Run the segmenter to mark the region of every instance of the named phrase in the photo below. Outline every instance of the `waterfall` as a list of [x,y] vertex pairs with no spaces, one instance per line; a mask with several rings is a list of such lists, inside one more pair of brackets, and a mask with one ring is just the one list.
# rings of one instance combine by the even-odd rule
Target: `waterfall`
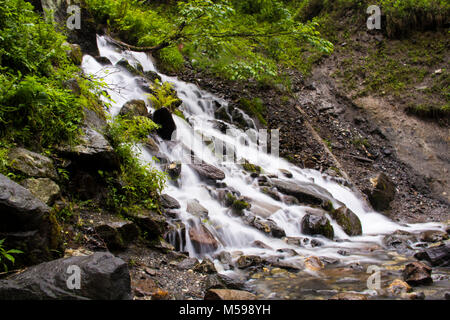
[[[144,53],[121,50],[109,42],[106,37],[98,36],[97,41],[100,55],[108,58],[113,65],[102,65],[89,55],[84,56],[82,65],[83,71],[87,74],[104,79],[108,86],[107,90],[111,98],[108,112],[115,117],[127,100],[140,99],[145,101],[150,112],[154,111],[149,103],[147,94],[138,78],[125,70],[113,66],[122,59],[126,59],[133,66],[140,64],[144,70],[157,72],[163,82],[170,82],[183,102],[180,108],[186,120],[173,116],[177,127],[176,138],[171,141],[158,140],[160,153],[170,161],[182,161],[182,171],[177,183],[170,182],[164,192],[180,202],[182,208],[175,210],[177,217],[186,227],[170,237],[169,241],[175,242],[185,238],[185,242],[178,244],[180,250],[188,252],[192,256],[200,258],[207,256],[214,260],[215,254],[224,251],[230,252],[234,258],[237,252],[248,255],[258,255],[263,257],[276,256],[294,263],[300,257],[291,257],[284,251],[276,250],[287,248],[295,249],[300,255],[336,257],[345,262],[360,261],[372,261],[377,258],[369,255],[351,254],[345,257],[338,254],[338,250],[357,248],[371,243],[380,244],[384,235],[399,230],[411,231],[435,229],[440,231],[443,226],[437,223],[414,224],[408,225],[395,223],[381,214],[369,210],[362,199],[349,188],[340,184],[330,177],[315,170],[298,168],[289,162],[263,151],[239,128],[231,124],[227,124],[229,131],[225,134],[217,128],[217,121],[214,115],[217,107],[228,105],[227,101],[201,89],[195,85],[158,72],[150,56]],[[237,159],[245,158],[255,165],[260,166],[265,174],[277,176],[281,179],[307,186],[313,191],[329,198],[336,208],[343,204],[357,215],[361,221],[363,234],[355,237],[349,237],[334,220],[330,218],[338,242],[320,238],[323,245],[319,247],[295,246],[273,237],[245,223],[245,217],[236,215],[218,201],[215,195],[222,185],[226,185],[228,189],[237,191],[241,197],[251,199],[254,207],[265,213],[268,218],[284,231],[287,237],[305,237],[300,228],[300,221],[310,208],[302,205],[291,205],[278,201],[261,191],[256,177],[243,170],[241,164],[230,161],[221,161],[205,142],[205,138],[221,141],[235,151]],[[202,160],[222,170],[225,174],[225,179],[218,185],[204,183],[192,168],[184,163],[183,155],[186,149],[193,151]],[[190,240],[189,229],[204,226],[219,242],[218,249],[206,251],[196,248]],[[186,211],[188,203],[195,199],[208,210],[208,217],[204,219],[199,218]],[[145,148],[137,146],[140,150],[142,159],[151,163],[157,167],[162,167]],[[287,179],[280,173],[280,169],[287,170],[292,174],[292,178]],[[256,240],[262,242],[271,248],[258,248],[253,245]],[[251,128],[256,129],[246,114],[244,117]],[[220,264],[216,258],[215,263],[220,268]]]

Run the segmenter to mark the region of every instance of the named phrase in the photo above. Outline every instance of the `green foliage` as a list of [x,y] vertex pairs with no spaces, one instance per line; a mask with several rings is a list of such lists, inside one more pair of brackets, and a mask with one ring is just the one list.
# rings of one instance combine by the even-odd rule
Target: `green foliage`
[[248,114],[252,116],[255,116],[263,125],[267,125],[267,122],[265,118],[266,110],[266,108],[261,99],[257,98],[251,99],[247,99],[243,98],[239,100],[240,107]]
[[149,209],[155,209],[158,205],[155,199],[158,199],[158,195],[164,187],[166,180],[166,175],[140,159],[134,144],[144,142],[148,135],[157,128],[157,125],[148,118],[139,116],[131,119],[124,118],[117,116],[111,123],[108,130],[108,136],[113,147],[119,156],[121,164],[120,180],[120,184],[115,183],[114,177],[106,175],[107,173],[100,173],[108,180],[110,187],[110,198],[109,205],[118,211],[125,210],[131,207],[143,207]]
[[175,112],[176,104],[179,100],[173,87],[169,82],[160,83],[159,80],[156,80],[154,85],[151,86],[151,88],[154,93],[149,95],[149,97],[152,103],[152,107],[156,110],[164,107],[168,108],[171,112]]
[[[0,13],[0,140],[6,141],[36,148],[49,148],[61,142],[74,143],[79,133],[79,126],[83,119],[83,106],[87,107],[95,95],[90,91],[99,84],[80,77],[80,70],[69,59],[66,51],[70,50],[70,46],[64,45],[65,37],[56,31],[53,23],[45,21],[34,11],[32,5],[22,0],[0,0],[0,5],[2,9]],[[75,95],[68,87],[66,81],[73,78],[81,89],[81,94]]]
[[20,250],[14,249],[6,250],[4,247],[4,243],[5,239],[1,239],[0,242],[0,262],[3,266],[4,271],[7,272],[8,268],[7,264],[8,262],[12,264],[16,263],[15,262],[15,257],[12,255],[24,253]]

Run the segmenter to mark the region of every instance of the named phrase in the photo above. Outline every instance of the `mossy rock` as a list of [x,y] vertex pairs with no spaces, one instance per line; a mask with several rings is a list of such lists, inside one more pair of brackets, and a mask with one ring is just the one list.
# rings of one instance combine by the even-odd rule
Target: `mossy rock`
[[330,212],[331,217],[337,222],[339,226],[341,226],[345,233],[350,236],[357,236],[362,235],[362,226],[360,220],[357,215],[345,206],[343,206],[338,209]]

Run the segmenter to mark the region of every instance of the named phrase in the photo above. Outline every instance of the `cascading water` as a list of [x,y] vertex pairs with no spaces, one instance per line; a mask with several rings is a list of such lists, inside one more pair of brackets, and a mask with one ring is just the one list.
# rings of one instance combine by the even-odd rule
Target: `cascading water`
[[[380,214],[369,210],[355,192],[317,171],[298,168],[286,161],[258,149],[258,145],[236,126],[229,124],[227,134],[218,129],[214,113],[218,106],[227,106],[227,102],[193,85],[165,75],[158,72],[148,54],[120,50],[108,41],[106,37],[99,36],[97,41],[100,55],[108,58],[114,65],[103,66],[90,56],[84,56],[82,67],[85,73],[103,78],[108,85],[108,92],[111,97],[109,113],[113,116],[118,114],[122,106],[129,100],[138,99],[145,100],[150,111],[154,111],[148,101],[148,97],[140,79],[125,70],[114,66],[120,59],[125,59],[133,66],[140,64],[144,70],[157,72],[163,82],[171,82],[183,103],[180,109],[187,120],[174,116],[177,129],[176,138],[171,141],[158,140],[160,153],[170,161],[185,162],[184,154],[186,149],[191,150],[198,158],[222,170],[225,174],[225,178],[222,182],[231,190],[237,190],[241,196],[251,199],[253,205],[257,207],[290,237],[306,237],[301,233],[300,222],[309,207],[298,205],[290,205],[274,199],[261,191],[256,178],[244,171],[241,164],[217,158],[213,151],[206,147],[205,137],[220,141],[235,151],[237,159],[245,159],[252,163],[261,167],[264,173],[278,175],[280,179],[284,179],[279,169],[289,170],[293,177],[285,180],[306,185],[330,200],[337,207],[344,204],[359,217],[362,225],[363,236],[349,237],[334,220],[330,218],[338,242],[321,238],[323,245],[319,247],[302,247],[290,245],[284,241],[270,236],[245,223],[243,217],[235,215],[218,201],[214,195],[217,190],[217,186],[203,182],[189,165],[182,164],[181,176],[176,183],[170,183],[163,192],[180,201],[181,208],[175,211],[178,217],[186,226],[186,230],[178,230],[178,236],[172,235],[172,240],[181,250],[200,258],[208,256],[214,259],[217,252],[228,251],[236,258],[236,253],[258,255],[264,257],[274,256],[294,264],[303,256],[322,256],[338,258],[343,262],[362,261],[367,262],[376,261],[378,257],[365,253],[358,252],[357,248],[380,243],[383,235],[399,230],[411,231],[424,230],[442,230],[442,225],[435,223],[408,225],[399,225]],[[189,229],[200,224],[207,228],[219,242],[219,247],[213,252],[199,252],[190,240]],[[208,210],[207,219],[202,219],[187,212],[187,204],[195,199]],[[140,147],[143,160],[151,162],[156,166],[161,166],[146,149]],[[285,250],[277,251],[285,248],[295,249],[301,256],[290,256]],[[344,248],[350,249],[351,254],[345,257],[337,253]],[[270,247],[262,249],[254,246],[255,241],[260,241]],[[214,260],[219,271],[224,271],[218,260]],[[244,119],[254,128],[252,121],[245,115]],[[174,242],[186,238],[182,244]]]

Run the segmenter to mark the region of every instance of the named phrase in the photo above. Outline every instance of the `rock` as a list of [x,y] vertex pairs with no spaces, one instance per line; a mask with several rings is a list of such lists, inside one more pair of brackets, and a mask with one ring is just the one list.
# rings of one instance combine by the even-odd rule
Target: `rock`
[[158,135],[163,139],[166,140],[170,140],[172,139],[172,135],[176,129],[176,125],[170,112],[167,108],[164,107],[159,109],[154,112],[152,117],[154,122],[162,127],[157,130]]
[[241,290],[245,288],[245,279],[237,278],[233,278],[222,274],[216,273],[218,274],[213,274],[208,277],[205,285],[206,291],[210,289],[228,289]]
[[233,263],[231,254],[230,253],[226,251],[223,251],[218,254],[215,258],[219,260],[221,264],[228,268],[228,269],[232,269],[233,267],[232,268]]
[[425,231],[421,233],[419,237],[420,241],[427,242],[431,242],[431,243],[435,242],[439,242],[444,241],[449,239],[449,235],[445,232],[441,231],[429,230],[431,231]]
[[285,231],[275,224],[277,223],[273,222],[275,221],[262,219],[258,217],[254,217],[248,216],[250,217],[246,217],[246,222],[253,227],[263,232],[264,233],[276,238],[282,238],[286,236]]
[[135,116],[141,116],[145,117],[148,116],[148,111],[144,101],[142,100],[130,100],[124,104],[119,113],[120,116],[134,117]]
[[413,256],[419,260],[424,260],[430,262],[431,266],[450,267],[450,244],[446,244],[436,247],[428,248],[423,251],[417,253]]
[[52,205],[56,199],[60,196],[60,188],[55,182],[48,178],[31,178],[25,180],[21,182],[21,185],[28,189],[32,194],[44,203],[48,205]]
[[124,58],[123,58],[115,64],[117,65],[115,66],[119,66],[125,69],[133,75],[137,76],[143,74],[143,69],[141,65],[139,64],[138,63],[136,67],[134,67]]
[[8,248],[12,248],[21,250],[25,253],[16,256],[16,267],[38,263],[52,259],[54,255],[53,251],[61,251],[60,229],[55,219],[48,206],[38,199],[28,190],[4,176],[0,174],[0,239],[6,238],[5,244]]
[[208,209],[207,209],[200,204],[198,200],[194,199],[193,200],[189,200],[187,204],[187,208],[186,211],[191,214],[196,216],[202,219],[208,217]]
[[279,170],[285,177],[289,178],[293,178],[293,174],[289,171],[285,169],[279,169]]
[[12,169],[30,177],[41,178],[48,178],[56,180],[58,179],[58,175],[51,159],[40,154],[27,150],[23,148],[14,148],[9,152],[8,157],[8,166]]
[[277,211],[281,209],[281,207],[270,203],[258,200],[250,199],[249,202],[251,205],[250,211],[255,215],[265,219],[269,218],[272,214],[276,213]]
[[306,258],[304,262],[305,263],[305,267],[313,271],[318,271],[324,268],[325,266],[321,259],[315,256],[311,256],[307,258]]
[[162,194],[160,197],[160,202],[161,206],[165,209],[177,209],[181,208],[181,206],[179,202],[174,198],[166,194]]
[[209,289],[205,295],[204,300],[257,300],[257,297],[253,294],[249,292],[240,290],[222,289]]
[[177,180],[180,176],[182,168],[182,164],[179,162],[172,162],[165,165],[164,166],[164,171],[167,172],[172,180]]
[[161,78],[156,72],[152,71],[146,71],[143,73],[145,77],[146,78],[151,81],[154,82],[157,80],[160,82],[162,82],[162,80]]
[[244,255],[240,257],[239,257],[236,263],[237,267],[240,269],[245,269],[250,267],[255,266],[257,267],[261,265],[263,261],[261,257],[254,255],[247,255],[249,256]]
[[215,111],[215,118],[223,121],[231,123],[232,122],[232,118],[231,117],[228,113],[227,108],[226,106],[223,106],[219,108]]
[[274,249],[263,242],[258,240],[254,240],[256,241],[253,241],[251,245],[253,246],[251,247],[254,247],[264,249],[272,250]]
[[197,259],[195,258],[186,258],[177,264],[177,268],[181,270],[187,270],[192,269],[199,263]]
[[155,212],[148,210],[141,210],[143,211],[135,212],[131,211],[126,213],[128,217],[132,219],[143,232],[147,234],[147,237],[151,240],[155,240],[163,237],[168,230],[168,226],[165,218],[161,215]]
[[407,283],[399,279],[396,279],[390,284],[387,290],[391,295],[398,296],[402,294],[411,292],[412,290],[411,286]]
[[189,166],[199,175],[202,180],[210,181],[214,181],[221,180],[225,179],[225,173],[221,170],[209,164],[205,163],[195,164],[189,164]]
[[311,183],[286,181],[278,179],[272,179],[271,181],[273,186],[280,192],[287,195],[294,196],[299,202],[303,204],[316,205],[320,205],[328,201],[332,198],[331,194],[326,190],[318,186]]
[[431,277],[432,269],[424,263],[420,262],[414,262],[406,265],[405,269],[403,271],[403,278],[409,285],[413,286],[424,285],[430,285],[433,281]]
[[301,226],[303,234],[312,235],[321,235],[332,240],[334,236],[334,231],[331,225],[329,220],[324,215],[318,214],[307,213],[303,218],[301,222]]
[[102,56],[97,56],[96,55],[95,60],[102,65],[112,65],[111,61],[106,57]]
[[96,234],[106,245],[108,249],[112,251],[125,249],[129,243],[137,239],[139,235],[139,230],[135,223],[128,221],[117,219],[113,219],[112,217],[107,221],[101,222],[96,224],[93,228]]
[[194,226],[190,228],[188,234],[196,252],[203,253],[214,251],[218,248],[219,245],[218,242],[207,228],[203,224],[198,226]]
[[350,236],[355,236],[362,235],[362,226],[360,220],[357,215],[345,206],[343,206],[338,209],[330,211],[330,216],[337,222],[339,226],[341,226],[345,233]]
[[81,65],[83,56],[82,50],[79,44],[69,44],[70,50],[67,51],[67,53],[69,57],[72,61],[75,64],[79,66]]
[[[0,300],[84,300],[88,299],[97,300],[127,300],[131,299],[131,292],[130,277],[127,264],[122,260],[109,253],[96,253],[89,256],[75,256],[56,260],[31,267],[23,272],[8,278],[7,280],[0,280]],[[81,284],[80,289],[68,289],[67,283],[72,283],[70,277],[75,273],[68,268],[72,266],[78,267],[81,271],[80,276]]]
[[204,259],[201,263],[196,264],[193,269],[195,271],[200,273],[209,274],[217,273],[217,271],[212,261],[208,259]]
[[145,148],[153,154],[158,154],[160,150],[158,145],[155,140],[151,137],[148,137],[143,144]]
[[347,292],[343,292],[338,294],[337,294],[330,298],[329,300],[368,300],[366,295],[354,293]]
[[390,204],[395,197],[396,191],[394,183],[383,173],[379,173],[376,177],[370,180],[373,187],[369,190],[365,190],[365,192],[368,196],[370,202],[374,209],[378,211],[382,211],[386,210],[390,208]]
[[116,153],[104,136],[95,130],[90,128],[83,128],[83,136],[80,138],[81,142],[79,145],[73,147],[67,146],[58,146],[57,149],[63,156],[75,162],[80,166],[94,170],[104,169],[107,170],[117,170],[121,167]]
[[399,230],[397,230],[397,231],[390,235],[386,235],[383,239],[382,241],[384,245],[388,248],[397,250],[398,251],[404,253],[408,253],[412,252],[412,248],[411,247],[412,243],[413,243],[417,241],[417,237],[411,233]]
[[85,107],[83,107],[83,111],[85,116],[84,119],[84,125],[89,128],[93,129],[99,132],[104,132],[106,127],[107,127],[106,117],[103,113],[99,114],[99,112]]

